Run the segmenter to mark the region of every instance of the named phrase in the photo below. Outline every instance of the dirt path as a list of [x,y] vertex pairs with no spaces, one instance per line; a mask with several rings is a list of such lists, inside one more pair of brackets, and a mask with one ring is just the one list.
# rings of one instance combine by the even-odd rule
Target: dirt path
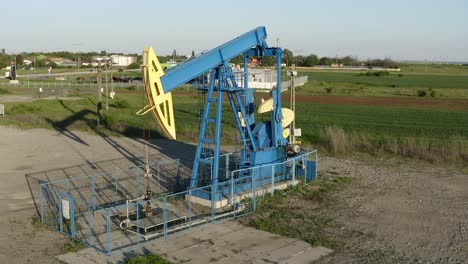
[[[407,97],[384,97],[370,96],[366,97],[356,96],[342,96],[308,95],[298,94],[296,97],[296,102],[303,103],[329,104],[334,105],[354,105],[377,106],[387,107],[412,108],[442,109],[451,110],[468,110],[468,99],[457,99],[435,98],[421,98],[415,97],[411,98]],[[178,92],[173,95],[176,96],[197,96],[197,94],[193,92]],[[283,93],[283,102],[289,102],[289,97],[287,93]],[[267,92],[263,94],[259,94],[260,97],[265,98],[269,96]]]

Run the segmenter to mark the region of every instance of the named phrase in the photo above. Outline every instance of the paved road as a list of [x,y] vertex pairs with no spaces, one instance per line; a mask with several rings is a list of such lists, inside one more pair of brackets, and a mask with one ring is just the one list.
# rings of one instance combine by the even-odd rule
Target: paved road
[[[18,78],[19,79],[31,78],[44,77],[63,76],[78,75],[92,74],[96,74],[98,72],[94,71],[91,71],[87,70],[89,71],[71,72],[53,73],[49,74],[47,73],[33,74],[19,75]],[[125,71],[130,72],[140,71],[140,69],[131,69]],[[118,72],[118,69],[114,69],[116,70],[107,70],[108,73],[113,72]],[[0,79],[5,79],[5,76],[0,76]],[[107,71],[103,71],[104,74]]]

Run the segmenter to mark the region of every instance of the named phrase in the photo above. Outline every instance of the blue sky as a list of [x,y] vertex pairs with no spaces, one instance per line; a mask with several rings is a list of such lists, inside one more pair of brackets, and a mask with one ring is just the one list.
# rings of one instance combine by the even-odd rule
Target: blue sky
[[468,61],[468,0],[391,0],[329,0],[247,1],[243,0],[231,1],[167,1],[74,0],[10,1],[0,0],[2,11],[0,31],[0,48],[5,48],[8,53],[26,51],[56,51],[60,50],[85,51],[141,52],[145,45],[152,45],[159,54],[170,54],[174,48],[180,53],[200,52],[216,46],[260,25],[266,26],[270,45],[276,45],[276,39],[280,38],[280,46],[290,49],[296,54],[306,55],[312,53],[322,56],[356,56],[362,59],[390,57],[394,59]]

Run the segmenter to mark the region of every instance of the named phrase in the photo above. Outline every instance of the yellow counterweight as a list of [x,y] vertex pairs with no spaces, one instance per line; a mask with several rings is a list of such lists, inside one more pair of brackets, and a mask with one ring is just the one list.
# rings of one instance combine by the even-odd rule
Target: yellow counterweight
[[143,108],[136,113],[138,115],[143,115],[151,111],[155,117],[161,128],[164,135],[170,139],[176,140],[176,135],[174,114],[172,97],[171,93],[165,93],[161,82],[161,77],[164,76],[164,72],[152,47],[145,47],[143,54],[143,70],[144,84],[148,105]]

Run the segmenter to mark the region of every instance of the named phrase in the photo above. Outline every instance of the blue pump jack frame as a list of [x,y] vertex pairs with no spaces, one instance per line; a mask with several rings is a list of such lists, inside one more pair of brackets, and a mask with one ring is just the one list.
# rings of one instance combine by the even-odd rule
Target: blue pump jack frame
[[[200,127],[199,139],[193,167],[190,187],[194,188],[205,185],[199,183],[199,169],[206,165],[211,166],[211,182],[213,189],[217,189],[219,181],[219,158],[220,152],[223,96],[226,92],[234,113],[235,120],[243,142],[243,148],[241,160],[241,166],[244,168],[284,161],[286,157],[286,146],[288,142],[282,135],[281,84],[281,70],[282,48],[268,48],[266,41],[267,34],[265,27],[258,27],[230,41],[167,71],[161,79],[162,86],[165,93],[170,92],[185,83],[209,71],[211,75],[203,116]],[[248,63],[251,56],[275,56],[277,69],[277,87],[273,90],[272,95],[274,105],[270,115],[270,121],[256,124],[255,117],[253,90],[248,87]],[[244,68],[244,87],[238,87],[229,64],[230,59],[243,54]],[[207,125],[215,125],[214,137],[208,137]],[[211,153],[212,157],[205,157],[205,151],[208,145],[214,145]],[[212,107],[216,107],[215,118],[212,117]]]
[[[223,93],[226,93],[233,111],[235,122],[240,133],[243,144],[243,149],[240,163],[242,168],[246,168],[271,163],[280,162],[286,159],[286,147],[287,141],[282,135],[281,86],[281,64],[282,50],[279,48],[253,48],[243,54],[244,64],[244,87],[238,87],[233,72],[226,62],[212,71],[208,89],[208,93],[201,124],[198,144],[192,173],[191,188],[195,188],[199,186],[198,182],[199,170],[202,164],[207,164],[211,165],[211,183],[213,192],[219,188],[219,162],[221,139],[221,121]],[[254,131],[256,124],[253,90],[248,87],[248,61],[250,56],[275,56],[277,65],[278,85],[272,94],[274,105],[274,109],[270,114],[270,122],[269,131],[265,134],[255,136]],[[212,103],[216,102],[215,135],[214,140],[210,141],[214,146],[213,158],[209,161],[202,154],[204,145],[207,141],[206,130]],[[270,145],[266,148],[259,149],[260,147],[258,143],[260,137],[269,137]],[[217,93],[217,97],[212,96],[215,90]],[[215,197],[214,192],[210,197]],[[241,113],[242,119],[237,113]]]

